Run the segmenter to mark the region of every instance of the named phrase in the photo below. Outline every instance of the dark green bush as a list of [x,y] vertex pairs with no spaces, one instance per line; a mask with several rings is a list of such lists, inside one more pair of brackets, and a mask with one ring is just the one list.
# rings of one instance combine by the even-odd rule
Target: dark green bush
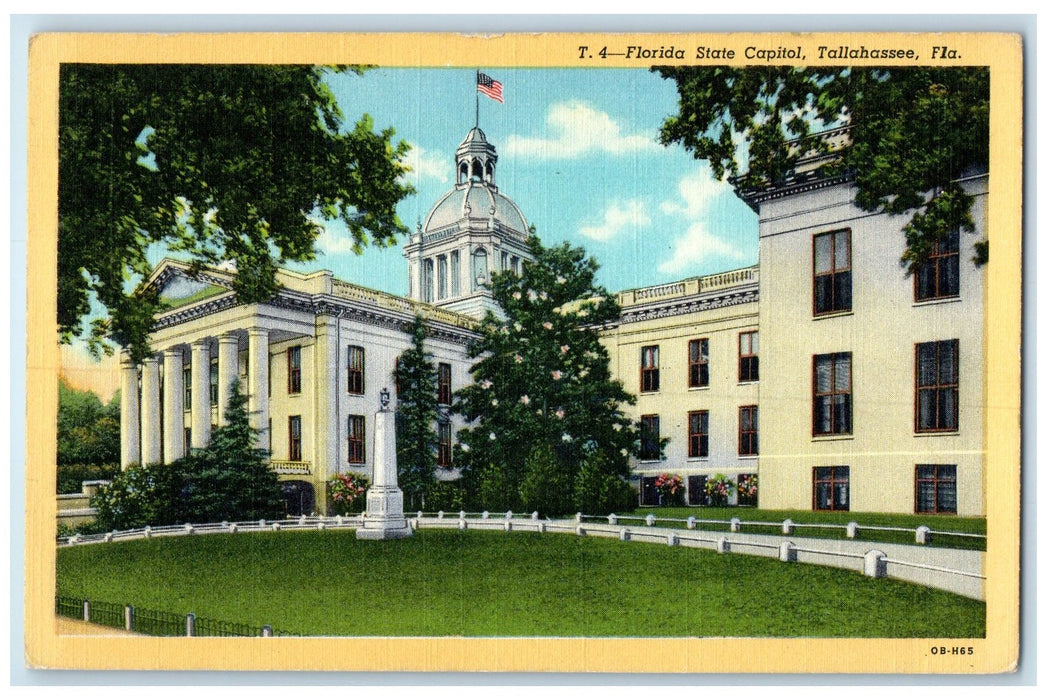
[[120,472],[119,464],[112,463],[110,464],[57,464],[56,483],[56,494],[65,494],[80,493],[82,489],[82,481],[111,480]]

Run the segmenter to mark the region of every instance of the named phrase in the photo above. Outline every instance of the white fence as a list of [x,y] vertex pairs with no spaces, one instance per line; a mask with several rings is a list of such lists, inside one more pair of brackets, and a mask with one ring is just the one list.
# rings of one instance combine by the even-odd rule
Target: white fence
[[[772,557],[784,562],[800,562],[854,570],[876,578],[888,577],[929,586],[984,601],[983,552],[978,551],[847,540],[784,539],[779,535],[751,534],[740,531],[746,525],[782,525],[783,535],[795,532],[782,523],[746,523],[737,519],[708,521],[688,517],[685,529],[655,527],[657,517],[613,516],[587,516],[579,514],[572,519],[542,519],[538,514],[442,512],[434,513],[417,512],[406,519],[412,528],[497,530],[512,532],[562,533],[615,538],[623,542],[637,541],[715,550],[719,554],[736,553]],[[364,516],[302,517],[277,521],[254,521],[175,525],[58,538],[59,547],[159,537],[294,530],[356,529],[364,523]],[[730,533],[695,530],[700,521],[731,526]],[[634,526],[619,524],[620,520],[641,520],[641,524]]]

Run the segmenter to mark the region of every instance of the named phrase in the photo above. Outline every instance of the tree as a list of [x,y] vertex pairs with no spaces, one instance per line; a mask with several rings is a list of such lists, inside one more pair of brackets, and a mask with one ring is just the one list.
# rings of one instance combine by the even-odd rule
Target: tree
[[397,460],[399,472],[399,485],[410,508],[419,508],[427,493],[436,480],[437,454],[437,440],[434,423],[438,420],[436,371],[424,346],[426,331],[424,320],[417,316],[409,328],[413,345],[399,357],[395,371],[397,394]]
[[[679,143],[698,159],[708,160],[717,178],[744,176],[744,186],[757,188],[781,182],[804,154],[830,148],[823,140],[809,137],[813,124],[850,124],[849,143],[825,169],[827,174],[851,173],[857,186],[856,203],[865,210],[912,217],[904,228],[907,247],[901,261],[912,275],[926,262],[935,242],[956,230],[975,230],[970,211],[972,200],[957,182],[963,175],[988,166],[989,71],[985,68],[799,68],[778,66],[757,68],[700,67],[658,67],[653,70],[676,83],[679,94],[679,113],[666,119],[659,134],[664,145]],[[987,241],[976,243],[976,264],[988,261]],[[786,143],[792,139],[805,139],[799,148]],[[745,159],[738,156],[742,146],[748,147]]]
[[76,389],[60,379],[57,424],[57,449],[56,460],[58,465],[93,465],[120,464],[120,421],[119,396],[114,396],[106,406],[95,393]]
[[247,408],[247,396],[242,392],[239,379],[234,379],[226,413],[226,424],[215,429],[207,447],[197,453],[192,453],[183,460],[186,475],[183,496],[185,503],[185,520],[189,522],[212,522],[226,520],[252,520],[281,518],[285,513],[285,506],[276,472],[270,466],[267,451],[257,447],[257,431],[250,426]]
[[492,295],[504,313],[504,319],[489,313],[480,326],[481,337],[470,349],[471,357],[478,358],[471,371],[475,382],[459,391],[455,407],[472,425],[458,433],[458,456],[464,464],[462,474],[475,505],[489,509],[529,507],[552,513],[564,511],[565,502],[548,496],[550,485],[567,492],[569,503],[580,467],[595,454],[603,457],[590,463],[619,481],[628,474],[628,456],[636,449],[637,429],[622,412],[622,406],[635,401],[610,374],[608,353],[598,340],[601,325],[618,320],[620,310],[613,296],[594,282],[597,265],[583,250],[566,244],[548,249],[533,235],[528,244],[535,261],[524,264],[521,276],[509,271],[494,273],[490,284]]
[[98,526],[104,530],[184,523],[197,523],[281,518],[286,512],[277,476],[268,463],[268,454],[257,446],[257,433],[248,423],[247,400],[236,379],[226,412],[227,424],[215,429],[207,446],[169,464],[132,465],[120,473],[92,499],[92,505],[98,509]]
[[61,66],[59,96],[59,173],[58,324],[63,343],[83,334],[94,297],[109,314],[91,321],[87,339],[93,353],[113,351],[106,339],[127,348],[136,361],[149,354],[147,336],[153,317],[162,307],[156,291],[134,286],[149,273],[146,249],[160,245],[191,260],[195,269],[231,259],[236,265],[235,293],[246,303],[266,300],[276,292],[275,271],[285,260],[311,260],[322,220],[342,219],[350,230],[357,251],[366,245],[390,245],[406,230],[395,214],[395,206],[412,189],[401,181],[407,144],[392,142],[393,130],[374,132],[372,119],[365,114],[351,130],[344,130],[342,115],[324,79],[330,70],[361,72],[357,68],[263,65],[116,65],[67,63]]

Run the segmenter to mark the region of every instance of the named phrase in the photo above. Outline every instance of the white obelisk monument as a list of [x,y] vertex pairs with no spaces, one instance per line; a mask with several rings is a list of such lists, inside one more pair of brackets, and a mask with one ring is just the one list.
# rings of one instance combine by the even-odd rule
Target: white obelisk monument
[[375,415],[374,444],[374,463],[373,482],[366,495],[366,515],[363,526],[356,530],[357,539],[381,540],[405,538],[413,534],[404,516],[402,491],[398,488],[395,425],[395,412],[388,409],[390,395],[386,387],[380,392],[381,408]]

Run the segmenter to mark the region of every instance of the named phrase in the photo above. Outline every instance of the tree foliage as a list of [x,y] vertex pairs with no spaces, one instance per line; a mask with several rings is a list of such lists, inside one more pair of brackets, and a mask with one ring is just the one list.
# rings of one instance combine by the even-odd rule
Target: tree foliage
[[281,518],[286,512],[277,476],[269,465],[267,452],[257,447],[257,432],[249,426],[246,398],[236,379],[226,412],[227,424],[214,429],[208,447],[193,452],[170,464],[133,465],[122,472],[91,501],[98,510],[98,524],[103,529],[126,529],[151,525],[269,519]]
[[397,447],[398,483],[404,494],[406,504],[412,509],[420,507],[428,491],[436,481],[437,456],[437,437],[435,424],[438,418],[436,370],[424,346],[427,333],[424,320],[417,316],[409,328],[413,344],[399,358],[395,371],[397,394]]
[[[822,139],[810,138],[799,149],[786,142],[810,136],[813,124],[850,124],[850,144],[826,170],[830,173],[852,173],[857,187],[856,202],[862,209],[912,217],[904,230],[907,248],[902,260],[911,274],[924,263],[935,241],[958,229],[972,231],[971,200],[956,181],[973,170],[988,168],[989,71],[984,68],[801,68],[778,66],[755,68],[703,67],[657,67],[655,71],[678,86],[679,112],[665,120],[660,133],[662,144],[679,143],[698,159],[708,160],[717,178],[745,176],[747,189],[781,183],[805,153],[828,150]],[[979,242],[976,263],[988,259],[985,241]]]
[[367,114],[349,130],[324,79],[328,69],[308,66],[248,65],[149,65],[63,64],[60,71],[58,325],[64,343],[83,333],[93,297],[105,307],[109,316],[93,320],[87,330],[92,351],[112,351],[107,339],[129,349],[135,360],[148,354],[147,333],[161,305],[155,290],[133,289],[134,283],[149,273],[146,249],[157,244],[189,258],[197,268],[229,259],[236,264],[235,292],[245,303],[267,299],[276,291],[275,269],[286,260],[311,260],[322,219],[340,219],[347,225],[358,250],[368,244],[389,245],[405,230],[395,213],[396,204],[412,190],[400,181],[407,144],[393,144],[391,128],[377,133]]
[[[588,463],[620,482],[628,473],[628,457],[637,447],[637,430],[621,409],[635,401],[610,374],[608,353],[599,340],[599,326],[617,320],[620,310],[613,296],[595,283],[596,263],[581,249],[565,244],[547,249],[533,235],[528,245],[535,261],[524,264],[521,276],[509,271],[494,273],[489,287],[504,313],[504,319],[489,313],[481,325],[482,338],[470,348],[471,357],[478,358],[471,371],[475,381],[457,393],[456,409],[472,424],[458,433],[457,459],[464,463],[463,476],[468,491],[476,506],[494,510],[525,507],[551,513],[563,512],[571,500],[581,465]],[[553,487],[567,495],[566,501],[550,495]]]
[[115,395],[107,405],[93,392],[78,390],[60,379],[57,424],[57,465],[103,465],[120,464],[120,418],[119,395]]

